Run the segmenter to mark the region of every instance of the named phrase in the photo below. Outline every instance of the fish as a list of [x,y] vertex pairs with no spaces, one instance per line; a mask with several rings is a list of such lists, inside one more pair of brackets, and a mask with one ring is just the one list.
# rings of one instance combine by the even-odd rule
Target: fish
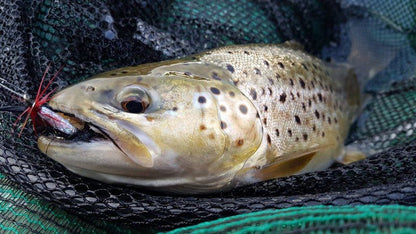
[[326,169],[336,161],[355,161],[365,157],[359,152],[350,150],[343,145],[351,125],[359,110],[360,102],[359,86],[353,70],[347,66],[327,63],[305,52],[300,44],[291,41],[280,44],[254,44],[225,46],[182,58],[122,68],[96,75],[89,79],[66,88],[53,95],[46,107],[60,115],[59,119],[67,119],[66,126],[76,122],[75,130],[68,135],[58,130],[43,134],[37,139],[40,151],[78,175],[109,183],[131,184],[165,192],[184,194],[213,193],[256,182]]

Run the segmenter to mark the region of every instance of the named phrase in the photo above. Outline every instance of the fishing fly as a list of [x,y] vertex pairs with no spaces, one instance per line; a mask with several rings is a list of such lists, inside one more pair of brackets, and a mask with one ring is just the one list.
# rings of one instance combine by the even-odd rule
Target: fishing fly
[[20,99],[30,105],[26,108],[21,106],[6,106],[0,107],[0,111],[7,111],[11,112],[22,111],[22,112],[17,118],[13,125],[15,129],[20,120],[24,118],[23,124],[21,125],[18,137],[20,137],[30,118],[32,123],[32,128],[37,136],[37,127],[50,125],[52,127],[68,135],[73,134],[78,130],[70,124],[68,120],[65,119],[56,112],[52,110],[45,105],[51,98],[51,95],[57,90],[55,88],[48,92],[49,87],[59,74],[63,67],[62,65],[58,70],[48,82],[44,88],[43,86],[44,82],[50,68],[49,64],[44,72],[35,97],[33,101],[29,98],[27,94],[22,94],[14,90],[7,86],[7,81],[1,78],[0,86],[15,95]]

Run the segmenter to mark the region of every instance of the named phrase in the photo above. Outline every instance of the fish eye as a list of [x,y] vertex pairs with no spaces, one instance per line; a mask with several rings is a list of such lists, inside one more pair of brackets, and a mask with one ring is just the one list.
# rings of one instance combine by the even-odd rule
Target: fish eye
[[121,102],[121,106],[124,111],[131,113],[142,113],[146,110],[149,105],[150,104],[139,97],[136,96],[135,98],[134,96],[128,98],[124,101]]
[[131,113],[144,113],[149,106],[150,104],[150,98],[147,94],[141,87],[137,86],[131,86],[126,88],[125,88],[117,95],[116,99],[118,102],[119,108],[126,112]]

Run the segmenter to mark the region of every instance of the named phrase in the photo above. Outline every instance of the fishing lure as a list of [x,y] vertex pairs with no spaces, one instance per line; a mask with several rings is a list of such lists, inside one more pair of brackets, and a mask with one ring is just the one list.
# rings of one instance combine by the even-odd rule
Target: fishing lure
[[31,118],[33,130],[37,136],[37,126],[50,126],[54,129],[58,130],[67,135],[72,135],[78,130],[68,121],[70,120],[64,118],[60,115],[49,108],[45,104],[51,99],[51,95],[57,90],[55,89],[48,92],[47,91],[52,83],[56,78],[59,74],[63,67],[63,66],[59,69],[49,81],[45,87],[43,87],[43,83],[45,82],[45,78],[51,66],[48,65],[43,75],[37,91],[35,99],[32,102],[28,96],[29,95],[23,95],[15,91],[3,83],[7,82],[3,78],[1,84],[0,82],[0,86],[16,95],[25,102],[29,103],[29,107],[22,109],[25,107],[17,106],[8,106],[0,107],[0,111],[23,111],[17,118],[13,124],[14,128],[20,120],[24,117],[24,120],[19,132],[18,136],[20,137],[25,127]]

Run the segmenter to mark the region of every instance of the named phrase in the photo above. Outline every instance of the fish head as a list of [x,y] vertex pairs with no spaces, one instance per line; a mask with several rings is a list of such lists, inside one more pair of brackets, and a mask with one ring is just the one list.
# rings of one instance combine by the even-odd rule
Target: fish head
[[105,181],[157,186],[155,179],[161,184],[182,183],[197,180],[210,180],[235,168],[241,168],[246,159],[257,150],[263,138],[261,125],[256,108],[236,87],[226,82],[199,78],[192,78],[175,74],[170,76],[164,75],[124,76],[118,77],[97,77],[71,86],[55,94],[48,104],[51,109],[83,123],[76,135],[69,138],[52,134],[41,136],[38,140],[38,146],[42,152],[78,174]]

